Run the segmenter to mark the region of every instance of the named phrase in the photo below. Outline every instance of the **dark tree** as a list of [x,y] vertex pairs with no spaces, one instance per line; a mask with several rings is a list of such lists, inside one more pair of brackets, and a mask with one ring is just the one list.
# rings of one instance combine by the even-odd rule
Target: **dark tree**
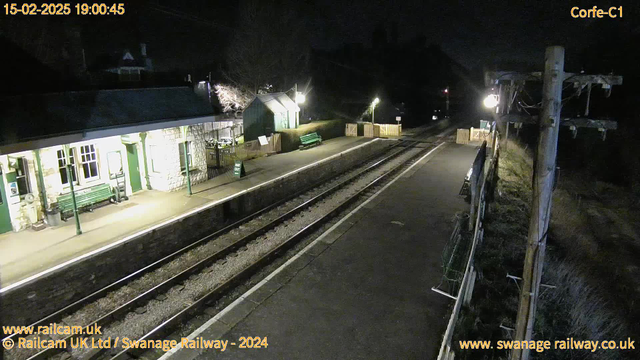
[[240,4],[240,12],[238,25],[226,55],[227,69],[226,74],[230,81],[243,88],[255,94],[269,86],[269,90],[282,91],[288,90],[307,70],[309,55],[308,41],[302,17],[298,15],[296,4],[285,1],[269,1],[247,0]]

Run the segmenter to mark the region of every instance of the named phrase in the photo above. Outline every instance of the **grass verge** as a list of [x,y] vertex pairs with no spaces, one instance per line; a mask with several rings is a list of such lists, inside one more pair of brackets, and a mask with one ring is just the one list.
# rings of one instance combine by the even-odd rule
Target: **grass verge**
[[[519,298],[519,285],[506,275],[521,276],[526,244],[531,199],[532,167],[533,163],[531,154],[511,141],[507,150],[502,149],[499,172],[500,180],[497,187],[495,199],[486,214],[484,240],[477,251],[475,262],[478,274],[470,306],[463,308],[456,327],[453,345],[457,359],[506,359],[508,354],[504,349],[472,350],[460,351],[457,340],[492,340],[494,344],[499,340],[510,340],[514,334],[509,328],[514,328]],[[565,340],[571,337],[577,340],[622,340],[626,330],[625,319],[612,309],[611,303],[604,300],[602,289],[593,283],[579,262],[580,257],[566,255],[571,251],[560,246],[555,237],[567,236],[565,232],[557,235],[552,221],[544,268],[543,283],[555,286],[555,288],[543,288],[537,310],[534,340]],[[548,350],[540,353],[531,351],[531,358],[556,360],[565,359],[623,359],[628,353],[612,350],[601,350],[594,352],[583,350]],[[570,220],[579,216],[569,207],[557,208],[554,200],[553,220],[560,216]],[[575,223],[574,232],[582,228],[580,224]],[[576,251],[589,251],[587,245]]]

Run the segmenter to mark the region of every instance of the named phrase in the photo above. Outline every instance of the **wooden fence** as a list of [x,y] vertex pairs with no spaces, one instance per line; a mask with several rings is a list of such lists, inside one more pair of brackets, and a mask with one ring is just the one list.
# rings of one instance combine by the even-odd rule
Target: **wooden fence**
[[467,129],[457,129],[456,143],[459,144],[468,144],[470,141],[470,131]]
[[474,127],[470,128],[470,141],[489,141],[491,137],[491,134],[490,130],[486,129],[478,128],[472,128]]
[[349,123],[345,124],[345,136],[349,136],[356,137],[357,135],[357,124],[353,123]]
[[389,124],[378,124],[364,123],[364,137],[378,137],[401,136],[401,125]]
[[375,124],[375,126],[379,126],[380,130],[379,131],[379,136],[383,137],[392,136],[400,136],[401,134],[401,125],[395,124]]

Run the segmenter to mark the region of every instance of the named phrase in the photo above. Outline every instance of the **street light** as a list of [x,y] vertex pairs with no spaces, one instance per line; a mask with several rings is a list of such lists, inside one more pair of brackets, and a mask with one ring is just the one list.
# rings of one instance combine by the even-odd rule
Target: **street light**
[[446,104],[445,102],[446,108],[446,113],[445,115],[448,119],[449,115],[449,87],[448,87],[443,90],[443,91],[446,97]]
[[[289,90],[294,90],[294,99],[295,103],[299,105],[303,104],[306,100],[306,97],[304,93],[298,91],[298,87],[297,83],[295,83],[293,88]],[[296,129],[299,125],[302,108],[300,107],[299,111],[297,113],[296,111],[295,120],[295,127]]]
[[375,109],[376,105],[380,102],[379,98],[376,97],[373,101],[371,105],[372,107],[372,124],[376,123],[375,122]]
[[498,105],[499,101],[498,100],[498,96],[494,94],[490,94],[484,99],[483,103],[485,107],[490,108],[494,108]]

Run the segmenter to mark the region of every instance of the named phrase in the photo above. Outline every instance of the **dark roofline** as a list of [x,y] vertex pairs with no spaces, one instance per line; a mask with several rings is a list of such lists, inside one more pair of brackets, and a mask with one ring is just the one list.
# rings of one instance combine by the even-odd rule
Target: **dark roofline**
[[212,121],[215,114],[211,106],[200,98],[189,86],[168,87],[133,89],[117,89],[59,92],[26,96],[13,96],[0,99],[0,120],[2,120],[2,131],[0,135],[0,148],[18,148],[11,144],[32,143],[52,138],[71,137],[85,138],[87,133],[117,133],[109,130],[140,127],[158,129],[152,125],[176,122],[184,122],[193,119],[201,119],[201,122]]
[[138,91],[154,90],[175,89],[187,88],[193,91],[192,87],[185,85],[181,86],[176,86],[156,87],[134,88],[126,88],[104,89],[86,89],[80,90],[60,91],[41,93],[32,93],[15,95],[0,97],[0,102],[5,100],[9,100],[13,98],[20,98],[28,96],[56,95],[71,94],[85,93],[96,92],[106,92],[125,91],[129,92]]

